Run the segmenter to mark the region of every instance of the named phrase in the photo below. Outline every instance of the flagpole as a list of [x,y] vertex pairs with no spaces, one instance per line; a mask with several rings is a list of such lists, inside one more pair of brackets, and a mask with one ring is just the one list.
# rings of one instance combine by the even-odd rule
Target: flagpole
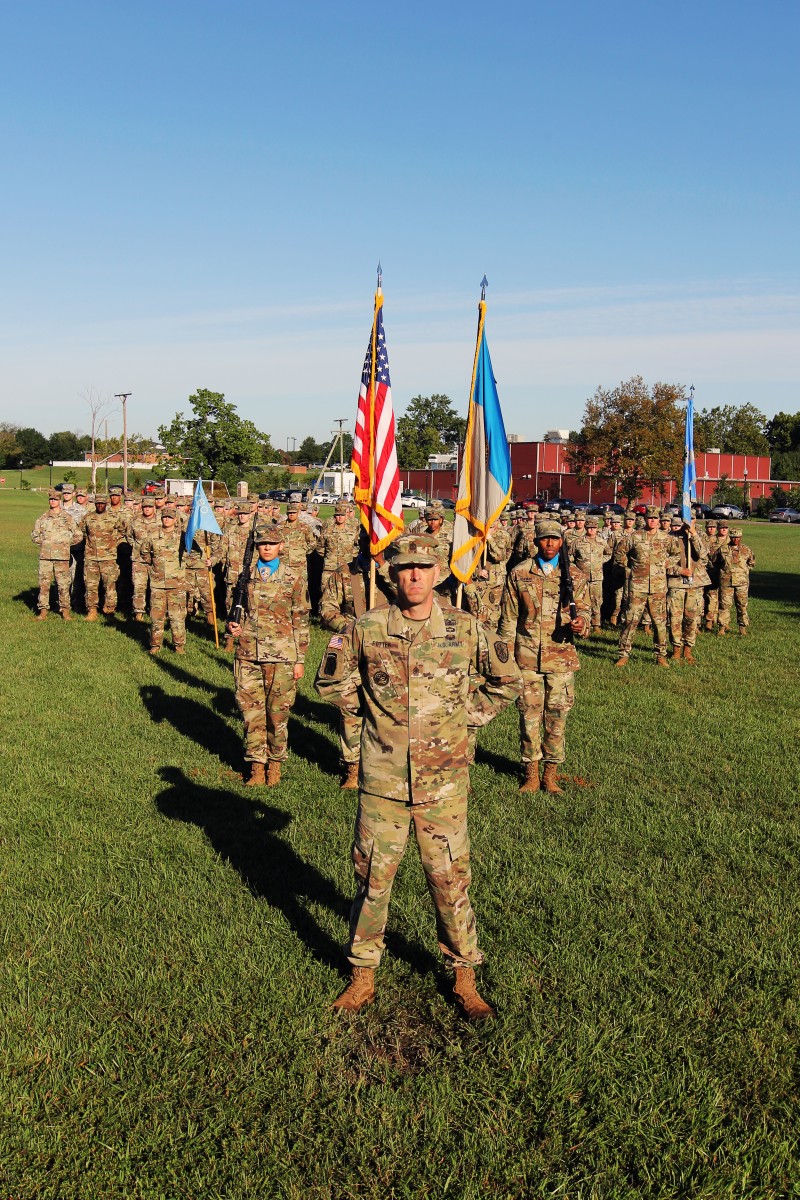
[[[214,631],[216,648],[219,649],[218,625],[217,621],[214,590],[214,585],[211,570],[208,566],[207,571]],[[207,530],[204,531],[206,554],[206,559],[210,558],[209,541],[209,535]]]

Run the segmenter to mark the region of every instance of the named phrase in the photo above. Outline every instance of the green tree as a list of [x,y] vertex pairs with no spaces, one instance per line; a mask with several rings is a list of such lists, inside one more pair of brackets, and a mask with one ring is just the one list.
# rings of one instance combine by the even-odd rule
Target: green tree
[[19,457],[22,461],[25,468],[30,468],[43,465],[49,462],[51,457],[50,447],[48,441],[38,430],[29,427],[17,429],[16,440],[20,448]]
[[11,467],[18,466],[21,452],[21,448],[17,438],[19,427],[11,423],[3,422],[0,426],[0,467]]
[[188,477],[220,478],[230,487],[241,477],[246,466],[262,463],[266,446],[271,450],[269,438],[258,430],[253,422],[239,417],[233,404],[225,401],[224,394],[201,389],[188,398],[193,414],[187,418],[178,412],[170,424],[159,426],[158,435],[168,454],[181,462],[180,472]]
[[410,401],[406,411],[396,422],[396,436],[398,463],[402,469],[426,468],[430,455],[443,453],[464,442],[467,420],[458,414],[449,398],[443,394],[434,394],[429,397],[418,395]]
[[723,453],[757,455],[768,455],[769,445],[765,431],[767,424],[766,416],[750,403],[739,406],[727,405],[701,411],[695,415],[695,449],[700,451],[718,447]]
[[786,453],[800,449],[800,412],[793,414],[779,412],[771,420],[766,423],[765,431],[771,454]]
[[601,484],[616,481],[620,494],[630,500],[635,499],[645,485],[660,485],[664,480],[680,478],[682,473],[685,412],[680,403],[685,400],[684,388],[679,385],[656,383],[650,390],[639,375],[609,390],[599,387],[585,407],[583,424],[578,436],[568,443],[567,454],[580,483],[591,475]]
[[312,463],[324,460],[325,452],[320,444],[316,442],[313,437],[308,436],[301,442],[296,454],[296,461],[300,463]]
[[48,440],[50,453],[50,457],[55,460],[77,460],[83,458],[83,452],[77,434],[70,431],[52,433]]

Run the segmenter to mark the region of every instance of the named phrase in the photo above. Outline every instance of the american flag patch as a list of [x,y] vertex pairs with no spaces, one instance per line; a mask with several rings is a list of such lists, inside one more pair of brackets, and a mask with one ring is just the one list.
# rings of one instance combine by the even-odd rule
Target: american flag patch
[[328,645],[328,649],[338,649],[342,648],[344,640],[342,636],[336,635],[331,637]]

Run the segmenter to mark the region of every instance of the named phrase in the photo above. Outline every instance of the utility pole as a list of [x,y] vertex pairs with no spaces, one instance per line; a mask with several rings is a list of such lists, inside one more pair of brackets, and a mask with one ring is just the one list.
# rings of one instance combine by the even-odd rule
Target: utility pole
[[340,479],[339,495],[342,499],[344,495],[343,477],[344,469],[344,449],[343,444],[344,430],[343,426],[347,423],[347,419],[335,419],[339,427],[338,431],[333,431],[339,442],[340,456]]
[[104,421],[105,459],[105,490],[108,494],[108,425],[107,419]]
[[115,398],[121,399],[122,404],[123,426],[123,490],[127,494],[128,486],[127,426],[126,413],[126,404],[127,400],[132,393],[125,393],[115,394]]

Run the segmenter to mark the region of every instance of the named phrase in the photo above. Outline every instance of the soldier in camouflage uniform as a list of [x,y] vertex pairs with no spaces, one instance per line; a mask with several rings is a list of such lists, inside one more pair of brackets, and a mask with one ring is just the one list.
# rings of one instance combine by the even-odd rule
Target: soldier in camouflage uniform
[[511,536],[509,531],[497,522],[490,530],[486,543],[486,560],[475,571],[471,580],[464,587],[464,600],[466,609],[483,625],[488,637],[496,630],[500,615],[500,606],[507,573],[507,563],[511,548]]
[[84,538],[72,517],[62,507],[60,494],[55,488],[48,491],[49,510],[36,519],[31,535],[32,541],[39,546],[39,587],[37,620],[45,620],[50,607],[49,597],[51,584],[54,579],[57,586],[60,612],[64,620],[71,620],[70,587],[70,558],[71,548],[81,543]]
[[[419,517],[406,528],[405,532],[409,534],[422,534],[429,535],[433,532],[430,525],[430,521],[434,518],[442,522],[444,521],[445,513],[443,505],[440,499],[436,498],[426,504],[421,516]],[[437,529],[441,527],[437,525]]]
[[669,560],[677,555],[672,537],[659,529],[660,511],[656,506],[648,506],[645,515],[646,529],[623,541],[616,551],[616,562],[630,569],[629,591],[630,595],[625,624],[619,641],[619,656],[615,666],[622,667],[627,665],[634,635],[643,614],[647,611],[652,621],[657,665],[668,668],[666,623],[667,567]]
[[104,494],[97,494],[95,498],[95,510],[84,517],[80,530],[85,537],[84,556],[84,576],[87,611],[87,620],[96,620],[99,603],[99,586],[102,578],[104,590],[103,612],[109,616],[117,610],[117,593],[116,588],[119,571],[117,560],[117,548],[125,533],[119,526],[118,517],[108,511],[108,497]]
[[256,549],[247,584],[246,614],[242,622],[230,621],[228,627],[230,633],[237,641],[234,669],[236,702],[242,714],[245,728],[245,761],[250,764],[248,786],[274,786],[280,781],[281,764],[288,757],[288,716],[295,699],[297,682],[304,674],[304,661],[309,639],[309,603],[304,574],[284,560],[282,531],[270,523],[256,529],[254,544]]
[[710,583],[707,569],[708,557],[708,544],[703,534],[697,529],[694,516],[687,527],[678,515],[671,519],[671,531],[678,554],[667,564],[667,610],[670,634],[673,647],[672,659],[685,661],[693,666],[696,662],[693,653],[698,631],[703,620],[704,589]]
[[162,647],[166,619],[169,618],[175,652],[182,655],[185,651],[186,584],[183,563],[183,532],[177,528],[177,512],[174,505],[166,503],[161,512],[161,529],[143,540],[140,546],[140,556],[150,567],[151,608],[150,655],[157,655]]
[[[236,505],[236,522],[229,525],[225,533],[220,547],[219,556],[223,566],[226,589],[226,614],[230,614],[234,589],[242,569],[245,550],[252,524],[253,516],[251,502],[241,499]],[[227,638],[224,649],[233,650],[233,638]]]
[[591,633],[599,633],[601,629],[601,614],[603,599],[603,586],[605,565],[612,553],[609,542],[599,540],[599,519],[595,516],[588,516],[586,520],[586,529],[585,536],[574,544],[572,556],[573,563],[586,577],[591,608]]
[[297,502],[289,502],[287,506],[286,519],[282,524],[281,529],[284,539],[285,555],[290,565],[301,570],[307,579],[308,567],[308,556],[315,548],[317,540],[312,528],[308,523],[300,521],[301,505]]
[[731,608],[735,600],[739,634],[745,636],[749,627],[748,606],[749,584],[750,571],[755,564],[755,557],[751,549],[741,542],[742,530],[737,527],[731,527],[729,544],[718,546],[715,557],[720,581],[719,623],[718,637],[728,634]]
[[577,543],[585,537],[586,529],[587,514],[585,510],[577,508],[574,512],[574,526],[570,528],[570,522],[568,521],[567,531],[564,535],[564,541],[570,554],[573,555]]
[[[562,527],[557,520],[540,518],[536,523],[536,555],[509,572],[503,595],[498,637],[514,642],[515,659],[522,673],[523,689],[517,703],[519,714],[524,777],[520,792],[535,792],[542,786],[547,792],[561,793],[557,778],[558,766],[565,761],[565,733],[567,717],[574,703],[574,673],[580,666],[573,636],[587,633],[590,610],[586,578],[574,565],[570,569],[576,607],[576,619],[572,620],[562,592]],[[540,781],[539,764],[544,759],[544,771]]]
[[516,515],[516,531],[513,537],[513,543],[511,552],[507,561],[507,570],[511,570],[519,564],[528,560],[536,552],[535,531],[535,521],[533,515],[528,513],[526,509],[518,509]]
[[222,535],[198,530],[190,550],[185,549],[183,560],[186,581],[187,601],[187,616],[192,615],[201,608],[206,621],[212,628],[214,623],[209,576],[210,571],[218,559],[221,549]]
[[145,621],[147,590],[150,579],[150,564],[141,558],[141,544],[161,530],[161,520],[156,517],[155,506],[152,496],[147,495],[143,497],[141,515],[132,521],[128,535],[131,548],[131,557],[133,592],[132,600],[134,620],[138,622]]
[[606,542],[610,551],[610,555],[604,565],[604,581],[605,603],[609,623],[612,627],[617,625],[621,610],[625,578],[624,571],[614,561],[614,554],[623,536],[622,527],[622,517],[618,514],[612,512],[609,517],[606,531]]
[[351,982],[333,1006],[341,1010],[357,1011],[374,998],[374,975],[382,957],[391,888],[405,850],[411,824],[414,828],[429,890],[435,904],[439,947],[456,972],[454,994],[464,1013],[473,1020],[493,1016],[493,1009],[481,999],[475,987],[474,968],[482,962],[468,890],[471,880],[467,826],[468,762],[468,726],[483,726],[519,693],[519,676],[505,642],[490,645],[472,616],[441,603],[432,593],[438,578],[438,548],[434,539],[421,534],[403,536],[394,543],[389,572],[398,592],[397,604],[372,610],[357,620],[351,632],[332,635],[315,682],[320,695],[354,717],[363,711],[359,802],[352,853],[357,891],[351,912],[348,958],[352,968]]
[[[370,562],[368,535],[362,530],[359,554],[349,563],[335,572],[329,579],[320,601],[319,613],[321,626],[335,633],[349,633],[358,618],[369,610]],[[357,789],[362,725],[362,717],[340,712],[339,736],[341,761],[343,767],[342,790]],[[381,556],[376,562],[376,594],[374,607],[384,607],[395,601],[396,591]]]
[[724,532],[719,532],[719,524],[716,519],[706,521],[706,535],[708,546],[708,560],[709,585],[705,592],[704,625],[705,630],[711,632],[717,622],[719,607],[719,571],[716,557],[716,553],[720,546],[728,542],[727,523],[727,518],[724,522]]
[[323,559],[321,586],[323,592],[332,573],[348,562],[352,557],[358,533],[352,523],[350,506],[341,500],[335,505],[333,520],[323,525],[314,549]]

